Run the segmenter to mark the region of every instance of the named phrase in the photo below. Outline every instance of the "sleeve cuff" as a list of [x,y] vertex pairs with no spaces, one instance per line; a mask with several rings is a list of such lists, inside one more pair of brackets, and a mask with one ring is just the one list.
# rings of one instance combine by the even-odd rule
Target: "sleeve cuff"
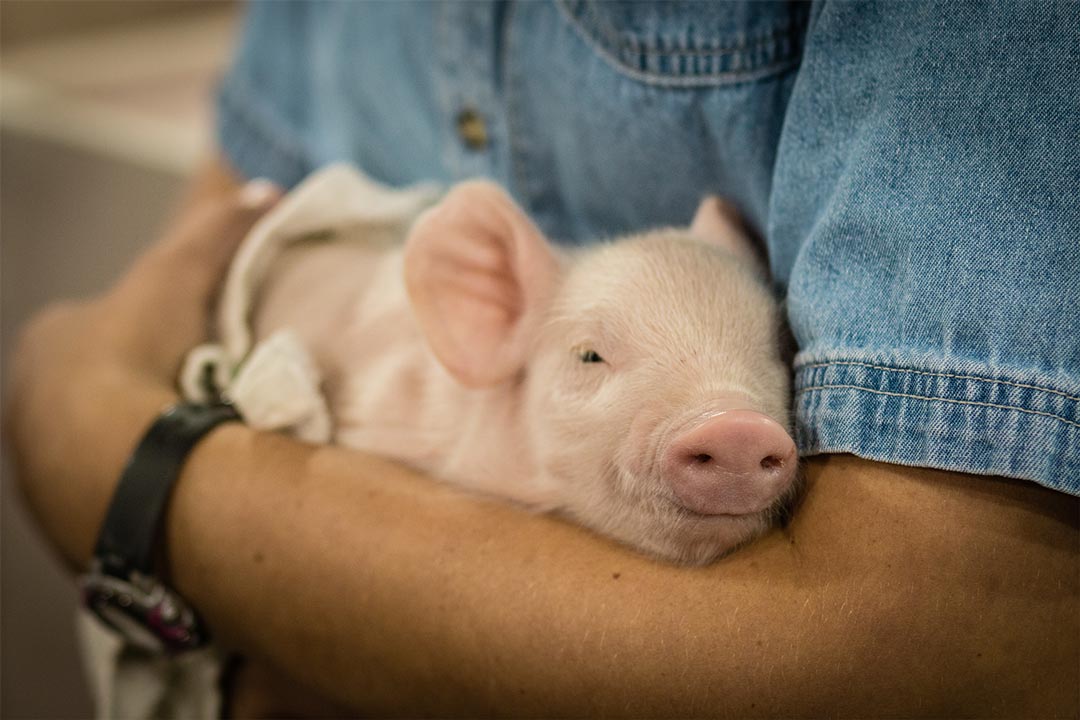
[[312,169],[312,164],[298,139],[261,107],[254,94],[247,90],[234,74],[225,79],[218,91],[216,130],[219,147],[233,168],[246,179],[265,178],[285,188],[291,188],[301,181]]

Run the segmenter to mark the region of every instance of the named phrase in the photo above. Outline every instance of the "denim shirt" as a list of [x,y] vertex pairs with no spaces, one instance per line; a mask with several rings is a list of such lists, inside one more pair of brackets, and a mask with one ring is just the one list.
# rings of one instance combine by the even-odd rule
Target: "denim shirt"
[[772,272],[799,346],[795,369],[795,433],[802,453],[848,452],[886,462],[1023,478],[1080,495],[1080,37],[1080,4],[810,4],[780,2],[554,2],[253,2],[234,65],[221,86],[219,113],[220,144],[239,172],[291,185],[320,165],[346,158],[388,185],[488,176],[505,185],[551,238],[574,244],[657,226],[686,224],[705,193],[732,199],[767,242]]

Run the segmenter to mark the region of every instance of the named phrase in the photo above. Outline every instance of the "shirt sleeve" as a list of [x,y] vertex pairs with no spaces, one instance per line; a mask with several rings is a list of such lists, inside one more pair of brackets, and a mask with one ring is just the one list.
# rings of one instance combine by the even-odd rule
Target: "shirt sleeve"
[[221,150],[235,169],[246,178],[267,178],[284,187],[292,187],[313,169],[312,85],[313,81],[312,54],[310,50],[312,15],[318,8],[315,2],[252,2],[248,4],[239,43],[231,66],[220,85],[217,102],[217,136]]
[[768,231],[774,274],[788,289],[789,316],[801,350],[796,360],[796,430],[803,453],[847,452],[886,462],[1029,479],[1058,490],[1080,494],[1080,173],[1080,73],[1080,5],[1073,3],[943,3],[817,4],[779,145]]

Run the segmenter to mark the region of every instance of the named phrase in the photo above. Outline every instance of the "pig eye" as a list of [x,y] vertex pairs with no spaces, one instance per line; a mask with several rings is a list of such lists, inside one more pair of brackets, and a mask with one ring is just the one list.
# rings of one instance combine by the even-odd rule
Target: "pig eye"
[[602,363],[606,361],[596,352],[590,349],[582,349],[578,351],[578,356],[581,362],[586,363]]

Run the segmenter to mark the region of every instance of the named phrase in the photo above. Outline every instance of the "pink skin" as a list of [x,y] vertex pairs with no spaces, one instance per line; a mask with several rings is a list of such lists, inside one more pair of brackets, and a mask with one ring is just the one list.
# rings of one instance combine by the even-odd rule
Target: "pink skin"
[[259,337],[290,325],[307,344],[322,371],[338,443],[394,457],[460,486],[566,516],[607,536],[669,561],[707,563],[765,530],[795,482],[797,457],[787,432],[788,368],[779,345],[780,313],[768,289],[760,262],[730,207],[714,199],[703,203],[689,230],[663,230],[570,253],[557,251],[507,195],[488,182],[461,184],[415,222],[403,251],[377,252],[355,245],[322,244],[289,252],[268,279],[254,320]]
[[697,423],[670,442],[663,454],[661,475],[681,504],[689,510],[704,515],[745,515],[766,510],[793,481],[797,456],[794,444],[787,432],[772,419],[757,411],[745,409],[734,409],[720,412]]

